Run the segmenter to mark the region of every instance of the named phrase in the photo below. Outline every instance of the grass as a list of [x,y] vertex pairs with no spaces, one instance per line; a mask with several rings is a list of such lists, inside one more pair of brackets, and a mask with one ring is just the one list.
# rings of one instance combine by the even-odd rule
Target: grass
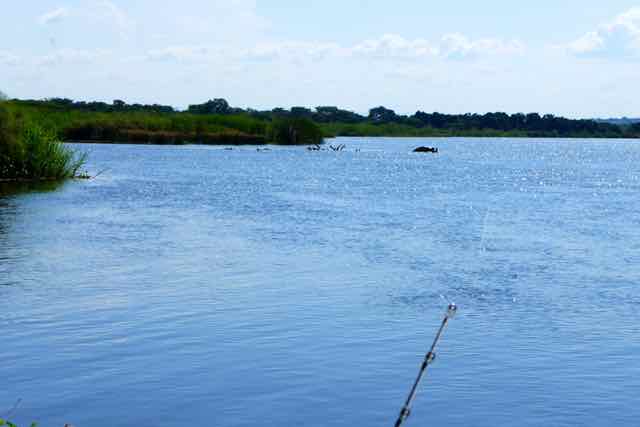
[[271,143],[280,144],[310,144],[321,143],[323,134],[318,125],[308,119],[298,118],[273,118],[256,117],[246,113],[232,114],[196,114],[180,112],[154,112],[142,111],[106,112],[84,111],[50,103],[14,100],[3,103],[13,115],[21,115],[28,122],[35,123],[65,141],[86,142],[152,144],[161,144],[256,145]]
[[[0,426],[14,427],[18,427],[17,425],[7,420],[1,419],[0,420]],[[30,424],[30,427],[37,427],[37,422],[36,424],[35,422]]]
[[384,123],[380,124],[366,123],[348,123],[331,122],[320,124],[325,137],[348,136],[381,137],[515,137],[548,138],[568,137],[575,138],[591,138],[595,137],[618,138],[628,136],[623,133],[614,131],[619,129],[612,127],[610,131],[600,131],[597,135],[584,131],[560,132],[556,130],[502,130],[486,128],[462,128],[458,129],[450,128],[416,127],[399,123]]
[[[609,125],[588,120],[570,120],[550,115],[520,114],[509,115],[502,113],[452,115],[417,113],[411,117],[394,115],[388,120],[380,120],[337,109],[340,114],[323,114],[300,108],[286,110],[279,108],[267,111],[232,109],[224,113],[200,113],[175,111],[171,108],[154,110],[151,106],[132,106],[120,107],[103,103],[77,103],[52,100],[37,101],[12,100],[4,102],[5,106],[15,114],[20,114],[27,120],[53,132],[63,141],[150,144],[213,144],[228,145],[251,144],[308,144],[324,137],[347,136],[374,137],[463,137],[628,138],[640,138],[640,125],[624,126]],[[324,111],[332,107],[320,107]]]
[[268,122],[245,115],[200,115],[181,113],[157,113],[137,111],[121,112],[96,112],[75,110],[54,105],[24,101],[10,101],[5,104],[13,113],[22,115],[30,122],[38,123],[42,128],[52,131],[63,140],[70,141],[125,142],[159,144],[194,143],[222,144],[249,143],[255,144],[266,143],[265,137]]
[[0,104],[0,181],[46,181],[61,180],[71,178],[87,178],[86,173],[82,173],[81,169],[86,160],[86,154],[79,154],[59,141],[55,132],[44,128],[26,119],[21,115],[16,115]]

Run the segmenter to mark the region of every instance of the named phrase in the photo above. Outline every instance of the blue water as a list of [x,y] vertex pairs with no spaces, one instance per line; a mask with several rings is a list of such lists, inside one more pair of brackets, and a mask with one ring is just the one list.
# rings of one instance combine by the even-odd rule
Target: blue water
[[[250,147],[227,150],[215,147],[78,146],[90,154],[89,171],[105,171],[93,181],[70,182],[55,190],[13,193],[0,198],[0,415],[23,399],[10,417],[23,424],[37,419],[43,427],[72,423],[79,426],[392,426],[450,299],[461,309],[446,331],[435,362],[420,390],[408,426],[636,426],[640,415],[640,144],[634,141],[471,139],[343,139],[345,152],[309,152],[303,148],[277,147],[265,153]],[[437,145],[439,155],[411,154],[416,145]]]

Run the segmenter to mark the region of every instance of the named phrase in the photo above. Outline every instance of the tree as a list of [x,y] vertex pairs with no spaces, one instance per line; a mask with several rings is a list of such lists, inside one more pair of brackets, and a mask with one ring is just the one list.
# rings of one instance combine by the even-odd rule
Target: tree
[[381,106],[375,108],[371,109],[368,116],[370,120],[376,123],[384,123],[396,121],[397,117],[394,111]]
[[542,119],[538,113],[530,113],[525,116],[526,129],[530,130],[541,130]]
[[203,104],[190,105],[188,108],[188,112],[196,114],[228,114],[232,113],[232,110],[228,103],[225,99],[219,98],[215,98],[217,99],[210,100]]
[[113,101],[113,108],[117,110],[121,110],[125,109],[126,105],[127,104],[123,101],[117,99]]
[[60,106],[69,107],[73,105],[73,100],[66,98],[50,98],[45,100],[45,102],[58,105]]
[[301,117],[310,118],[312,115],[312,110],[308,108],[304,107],[294,106],[295,107],[291,107],[291,116],[296,117]]
[[0,90],[0,101],[4,101],[8,99],[8,97],[4,92]]
[[320,122],[331,122],[354,123],[363,122],[366,118],[354,112],[340,109],[334,106],[316,106],[316,112],[313,116],[313,120]]
[[267,131],[267,136],[268,140],[276,144],[291,145],[305,144],[307,145],[320,144],[324,141],[322,131],[318,125],[309,119],[304,118],[278,117],[273,120]]
[[277,107],[271,110],[271,114],[277,117],[282,117],[290,115],[288,110],[281,107]]

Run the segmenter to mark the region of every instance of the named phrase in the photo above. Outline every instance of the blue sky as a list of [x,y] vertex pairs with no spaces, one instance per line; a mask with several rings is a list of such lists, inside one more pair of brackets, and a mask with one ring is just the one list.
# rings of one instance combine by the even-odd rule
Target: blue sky
[[170,104],[180,108],[215,97],[224,97],[234,106],[262,108],[327,105],[336,105],[364,113],[372,106],[384,105],[404,114],[420,110],[453,113],[497,111],[554,113],[571,117],[640,116],[640,0],[511,2],[492,0],[476,1],[280,0],[54,0],[22,2],[3,1],[0,30],[0,90],[18,98],[62,97]]

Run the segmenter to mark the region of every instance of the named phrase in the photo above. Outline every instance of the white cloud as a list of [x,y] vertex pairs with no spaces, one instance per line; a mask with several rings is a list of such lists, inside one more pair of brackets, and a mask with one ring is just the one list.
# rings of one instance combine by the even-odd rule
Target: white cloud
[[400,58],[411,59],[432,57],[438,55],[438,48],[427,41],[423,39],[408,40],[399,35],[393,34],[386,34],[377,39],[367,40],[352,47],[350,50],[353,55],[358,56],[381,58]]
[[604,46],[604,39],[596,31],[587,33],[581,37],[572,42],[567,45],[567,49],[572,53],[578,55],[583,55],[603,50]]
[[215,44],[224,44],[236,46],[267,39],[265,34],[272,24],[258,14],[255,0],[200,0],[183,2],[177,1],[168,1],[156,2],[152,7],[153,20],[137,16],[141,32],[146,36],[149,35],[156,40],[163,40],[172,45],[187,45],[200,43]]
[[461,34],[455,33],[445,35],[437,42],[433,43],[423,39],[406,39],[399,35],[393,34],[386,34],[377,39],[364,41],[350,49],[354,56],[363,56],[384,59],[422,59],[433,58],[456,59],[468,59],[491,55],[516,55],[524,53],[524,45],[520,41],[514,40],[507,41],[499,39],[490,38],[473,40]]
[[37,21],[42,25],[46,25],[58,22],[70,16],[70,10],[65,7],[60,7],[45,13],[38,17]]
[[260,43],[248,48],[218,48],[211,46],[173,46],[148,51],[145,58],[151,60],[207,62],[214,56],[231,60],[246,60],[266,62],[273,61],[288,61],[297,62],[310,61],[315,62],[333,58],[344,59],[350,58],[354,59],[399,60],[426,60],[439,58],[448,59],[468,59],[491,55],[508,55],[521,54],[524,50],[524,45],[518,41],[505,41],[498,39],[486,39],[472,40],[460,34],[445,35],[437,44],[423,39],[408,39],[396,34],[385,34],[378,38],[366,40],[351,46],[342,46],[336,43],[314,42],[282,42]]
[[439,47],[439,52],[440,56],[450,59],[466,59],[489,55],[519,55],[524,53],[525,47],[523,43],[517,40],[511,40],[505,41],[500,39],[490,38],[472,40],[461,34],[457,33],[449,34],[442,37]]
[[278,60],[301,61],[307,60],[314,61],[322,60],[331,57],[344,56],[346,51],[338,45],[333,43],[286,42],[281,43],[261,43],[251,48],[241,51],[241,58],[245,59],[263,61]]
[[88,14],[92,18],[110,25],[113,25],[122,38],[128,38],[133,30],[135,29],[135,21],[129,17],[127,13],[113,2],[109,0],[93,0],[88,8]]
[[37,20],[41,25],[47,25],[60,22],[64,20],[69,21],[76,27],[80,24],[88,25],[98,31],[96,26],[105,27],[115,31],[123,38],[128,38],[131,33],[135,28],[135,23],[123,9],[110,0],[86,0],[74,7],[60,7],[44,14],[38,17]]
[[602,26],[595,31],[587,33],[565,46],[568,52],[577,56],[586,57],[632,58],[640,58],[640,7],[635,7],[618,16],[611,22]]
[[145,59],[153,61],[195,62],[207,62],[216,56],[219,52],[217,49],[206,46],[169,46],[169,47],[158,49],[153,49],[147,52]]
[[39,66],[49,66],[73,64],[75,65],[86,64],[93,64],[107,57],[110,53],[104,50],[88,50],[66,49],[61,49],[46,55],[36,58],[35,63]]
[[0,64],[4,65],[13,66],[19,65],[21,61],[21,59],[17,56],[13,54],[8,52],[4,52],[0,51]]
[[279,61],[316,61],[331,57],[346,55],[346,50],[336,44],[326,43],[285,42],[281,43],[260,43],[248,48],[232,47],[223,47],[208,45],[176,45],[147,51],[145,55],[134,59],[152,61],[187,63],[208,63],[218,60],[229,62],[246,60],[262,62]]

